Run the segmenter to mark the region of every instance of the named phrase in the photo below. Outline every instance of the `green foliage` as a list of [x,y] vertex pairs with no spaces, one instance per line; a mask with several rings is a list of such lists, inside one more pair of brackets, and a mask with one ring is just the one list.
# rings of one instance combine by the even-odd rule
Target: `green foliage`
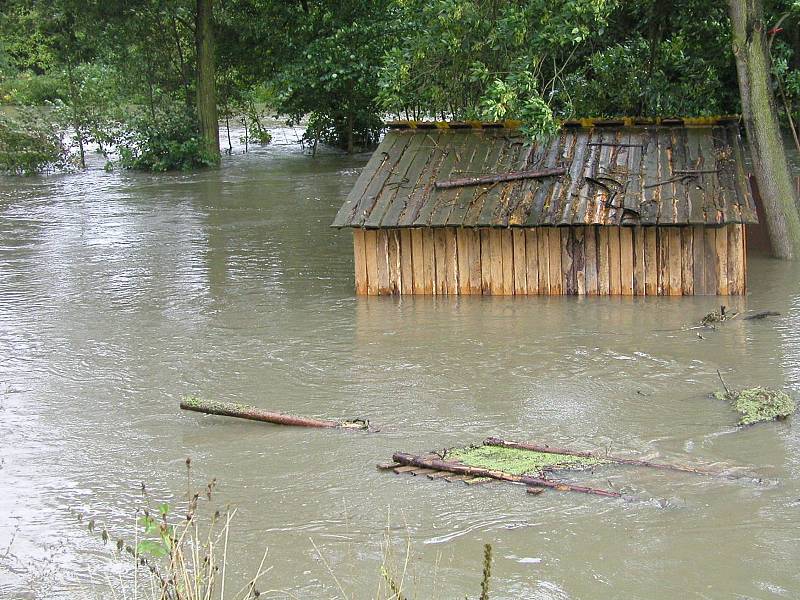
[[138,111],[128,113],[125,126],[127,132],[119,147],[120,163],[123,168],[161,172],[173,170],[188,170],[205,167],[215,164],[215,158],[207,154],[197,132],[195,113],[175,105],[172,110],[158,110],[153,113]]
[[0,113],[0,170],[16,175],[30,175],[65,168],[72,165],[70,154],[63,141],[63,131],[54,124],[42,110],[19,109],[14,116]]
[[643,116],[706,115],[737,111],[738,90],[730,43],[729,25],[725,3],[696,0],[679,0],[663,2],[648,0],[621,4],[610,17],[603,40],[583,60],[581,66],[566,77],[565,93],[570,95],[575,112],[583,116],[639,115]]
[[385,51],[394,27],[392,4],[389,0],[367,2],[356,0],[338,1],[324,0],[306,2],[307,11],[300,5],[285,10],[293,12],[296,19],[288,37],[280,40],[285,46],[280,55],[284,60],[276,69],[274,84],[278,91],[275,108],[279,113],[288,115],[291,122],[298,123],[305,115],[311,115],[306,132],[306,139],[320,139],[341,148],[353,150],[355,146],[368,146],[376,142],[381,126],[381,120],[374,99],[378,91],[378,81],[375,63]]
[[525,1],[499,0],[485,2],[474,0],[409,0],[397,3],[400,21],[408,24],[407,32],[384,54],[378,100],[384,110],[416,119],[431,116],[444,119],[522,120],[531,135],[551,133],[555,127],[555,116],[570,111],[556,92],[581,48],[599,36],[614,5],[614,1],[594,0]]
[[0,104],[13,105],[31,105],[40,106],[57,100],[65,95],[64,82],[60,74],[36,74],[30,71],[25,71],[5,76],[0,75]]

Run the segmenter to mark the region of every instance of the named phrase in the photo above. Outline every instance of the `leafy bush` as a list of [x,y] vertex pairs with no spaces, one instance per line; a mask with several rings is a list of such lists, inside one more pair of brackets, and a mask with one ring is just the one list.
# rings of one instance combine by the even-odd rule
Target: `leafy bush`
[[0,104],[15,105],[35,105],[40,106],[64,96],[65,88],[63,80],[58,74],[46,74],[42,75],[29,72],[23,72],[14,75],[0,78]]
[[165,109],[158,109],[153,112],[131,112],[126,119],[127,134],[119,145],[120,165],[125,168],[161,172],[173,170],[189,170],[216,164],[213,156],[206,152],[198,134],[195,115],[185,108],[174,106]]
[[21,109],[13,116],[0,113],[0,170],[16,175],[28,175],[65,168],[72,164],[70,153],[63,141],[64,132],[42,112],[29,109]]

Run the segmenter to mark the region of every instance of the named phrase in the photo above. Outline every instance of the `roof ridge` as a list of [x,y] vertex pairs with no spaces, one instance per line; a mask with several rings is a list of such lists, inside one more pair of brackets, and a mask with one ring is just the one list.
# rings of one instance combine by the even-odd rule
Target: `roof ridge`
[[[737,123],[742,119],[740,115],[733,114],[699,117],[627,117],[605,118],[581,118],[565,119],[560,122],[561,127],[626,127],[655,125],[660,126],[707,126]],[[386,122],[386,126],[392,129],[494,129],[498,128],[517,129],[521,127],[523,123],[519,120],[487,121],[474,120],[456,121],[395,120]]]

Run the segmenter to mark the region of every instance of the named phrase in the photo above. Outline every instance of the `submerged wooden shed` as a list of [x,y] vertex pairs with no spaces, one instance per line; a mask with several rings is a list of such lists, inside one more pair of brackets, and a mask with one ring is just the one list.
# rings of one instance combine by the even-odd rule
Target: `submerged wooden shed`
[[402,122],[391,124],[385,138],[368,162],[332,225],[353,228],[357,294],[521,294],[653,295],[744,294],[746,289],[746,225],[757,223],[756,210],[747,180],[737,118],[641,121],[568,121],[555,139],[531,143],[513,123],[436,123]]

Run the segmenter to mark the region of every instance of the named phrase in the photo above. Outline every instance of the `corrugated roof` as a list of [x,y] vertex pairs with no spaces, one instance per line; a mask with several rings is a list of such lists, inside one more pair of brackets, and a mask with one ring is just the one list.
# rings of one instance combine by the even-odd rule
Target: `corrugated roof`
[[[617,225],[662,225],[752,223],[758,222],[746,175],[738,125],[720,118],[712,124],[690,123],[633,126],[612,121],[587,127],[583,122],[565,123],[558,137],[545,143],[531,142],[514,126],[475,124],[425,127],[418,124],[397,124],[386,136],[362,172],[332,225],[336,227],[361,227],[464,226],[468,227],[551,226],[578,224]],[[560,167],[566,170],[563,175],[438,190],[436,183],[458,178],[503,174],[513,171],[541,171]]]

